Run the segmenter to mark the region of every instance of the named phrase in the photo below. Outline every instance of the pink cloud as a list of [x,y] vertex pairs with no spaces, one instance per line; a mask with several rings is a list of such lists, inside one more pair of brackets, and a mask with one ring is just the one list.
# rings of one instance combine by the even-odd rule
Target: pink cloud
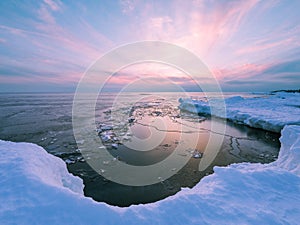
[[13,77],[9,75],[1,74],[0,79],[1,83],[13,84],[32,83],[30,84],[49,83],[57,84],[68,83],[73,83],[78,82],[81,75],[82,74],[78,74],[74,73],[75,74],[68,74],[60,75],[49,77],[35,75],[31,75],[30,77],[19,76],[17,77]]
[[[56,22],[55,18],[53,15],[53,11],[61,11],[63,4],[61,1],[45,0],[44,2],[37,11],[37,15],[43,22],[34,22],[33,25],[38,31],[23,31],[31,35],[31,34],[46,38],[51,39],[55,42],[74,54],[73,55],[81,56],[82,60],[90,63],[100,56],[101,54],[114,46],[113,42],[91,26],[82,19],[78,25],[82,31],[82,33],[84,32],[91,38],[95,40],[95,43],[100,43],[98,44],[92,45],[88,40],[79,38],[74,34],[69,31]],[[31,40],[42,48],[48,48],[44,41],[39,39]],[[99,50],[99,46],[105,46],[105,49],[101,49],[102,51]]]
[[172,19],[170,17],[166,16],[162,17],[158,17],[150,18],[150,26],[160,28],[158,29],[162,29],[164,26],[165,25],[171,23],[172,23]]
[[45,6],[46,5],[42,5],[39,9],[38,12],[39,18],[43,21],[49,24],[55,24],[55,19]]
[[274,42],[266,43],[262,44],[258,44],[258,42],[257,42],[250,46],[248,46],[244,48],[239,49],[235,52],[239,55],[254,53],[256,53],[267,50],[272,49],[279,47],[287,47],[294,43],[295,42],[294,38],[291,37],[286,39]]
[[[107,85],[115,85],[122,86],[131,85],[135,84],[137,87],[141,86],[147,87],[164,86],[169,87],[173,85],[181,87],[182,86],[191,86],[196,84],[194,78],[177,69],[165,64],[158,63],[154,63],[141,63],[129,66],[119,71],[107,81]],[[201,82],[208,82],[204,79],[201,79]]]
[[49,6],[51,10],[56,11],[57,11],[61,10],[61,6],[62,4],[59,0],[55,1],[51,0],[44,0],[44,3],[48,6]]
[[122,0],[120,1],[122,9],[122,13],[127,15],[129,14],[135,9],[137,2],[136,0]]
[[1,25],[0,24],[0,29],[5,30],[11,33],[12,34],[16,35],[23,36],[25,32],[23,31],[25,30],[20,29],[7,26]]
[[244,19],[258,2],[257,0],[252,0],[248,1],[235,1],[216,2],[215,6],[211,9],[209,11],[202,1],[187,2],[183,1],[177,1],[170,5],[170,9],[174,12],[174,17],[166,16],[154,16],[156,10],[154,5],[146,5],[143,12],[141,12],[141,18],[135,25],[139,29],[135,29],[140,39],[151,39],[167,41],[187,48],[202,57],[209,53],[213,54],[211,51],[217,44],[223,44],[231,38],[242,24]]
[[[94,47],[89,43],[85,41],[78,38],[74,35],[62,27],[58,24],[56,22],[50,11],[43,6],[38,10],[38,16],[44,21],[41,23],[36,23],[34,24],[36,28],[39,32],[29,32],[32,34],[40,36],[51,39],[58,43],[65,48],[77,55],[81,55],[83,59],[91,62],[100,56],[101,54],[95,45]],[[92,35],[95,39],[100,37],[99,41],[103,41],[104,44],[112,43],[100,33],[95,32],[97,31],[92,30],[91,26],[86,27],[88,33]],[[38,45],[44,45],[45,49],[46,47],[43,42]],[[39,40],[35,41],[39,43]]]
[[240,80],[249,78],[255,75],[260,74],[264,71],[272,66],[271,64],[260,64],[249,63],[245,64],[238,64],[229,68],[220,69],[216,68],[212,69],[212,72],[218,80]]
[[162,76],[159,74],[144,74],[141,76],[134,76],[126,74],[122,74],[122,75],[113,76],[105,83],[108,85],[114,85],[125,86],[131,84],[143,85],[145,87],[155,87],[155,85],[188,85],[194,83],[192,79],[185,77],[172,77]]

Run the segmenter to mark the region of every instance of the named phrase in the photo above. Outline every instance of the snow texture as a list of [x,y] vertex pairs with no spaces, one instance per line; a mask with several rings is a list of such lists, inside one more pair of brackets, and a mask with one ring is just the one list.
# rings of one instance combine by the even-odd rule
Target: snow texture
[[0,172],[1,176],[0,193],[1,202],[0,207],[0,224],[173,224],[298,224],[300,216],[300,169],[299,165],[300,155],[300,126],[290,126],[283,128],[281,140],[282,144],[278,161],[270,164],[256,164],[246,163],[236,164],[226,167],[214,167],[215,173],[202,179],[193,189],[184,189],[174,196],[152,204],[133,206],[126,208],[111,207],[103,203],[98,203],[89,198],[84,197],[82,193],[83,185],[81,179],[69,174],[63,161],[56,157],[49,154],[42,148],[34,144],[0,141]]
[[[226,114],[224,113],[224,109],[220,108],[220,99],[213,99],[209,102],[207,101],[188,99],[179,99],[181,109],[195,113],[211,114],[211,112],[214,112],[214,116],[226,118],[237,123],[245,124],[251,127],[258,128],[279,133],[285,125],[292,124],[300,125],[300,93],[291,93],[279,92],[272,95],[264,95],[263,97],[245,98],[238,96],[225,99],[226,110]],[[210,110],[210,106],[215,108],[217,110]]]

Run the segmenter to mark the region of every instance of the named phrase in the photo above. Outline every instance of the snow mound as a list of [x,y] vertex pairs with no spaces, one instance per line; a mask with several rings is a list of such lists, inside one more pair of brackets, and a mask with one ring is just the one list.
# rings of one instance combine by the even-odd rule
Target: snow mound
[[[38,182],[41,182],[47,185],[57,187],[63,187],[77,193],[83,194],[83,184],[82,180],[78,177],[73,176],[67,171],[66,164],[61,160],[57,160],[58,158],[54,156],[49,154],[41,147],[34,144],[26,143],[21,143],[5,142],[0,140],[1,151],[1,155],[0,162],[1,168],[5,169],[6,166],[11,169],[16,167],[12,164],[17,163],[18,172],[14,175],[20,178],[23,176],[27,177]],[[4,145],[5,147],[5,151],[1,150]],[[1,172],[5,172],[2,169]]]
[[43,149],[37,145],[25,143],[16,143],[0,141],[0,173],[1,177],[0,184],[0,224],[173,224],[291,224],[298,224],[300,216],[300,170],[299,166],[300,156],[300,126],[285,126],[282,132],[282,136],[280,140],[282,144],[278,161],[270,164],[256,164],[246,163],[236,164],[226,167],[214,167],[215,173],[202,179],[193,189],[184,189],[176,195],[155,203],[144,205],[133,206],[126,208],[111,207],[103,203],[98,203],[82,195],[82,181],[68,173],[67,169],[62,160],[49,154]]
[[199,100],[187,99],[179,99],[180,104],[179,108],[194,113],[211,114],[210,106],[216,108],[213,116],[220,117],[225,117],[228,119],[238,123],[245,124],[251,127],[258,128],[279,133],[285,125],[300,125],[300,93],[289,93],[279,92],[273,95],[266,95],[260,98],[244,98],[237,96],[225,99],[226,110],[226,114],[223,113],[224,109],[220,108],[219,99],[213,99],[209,102]]
[[292,125],[291,125],[286,127],[281,131],[282,135],[280,139],[281,143],[281,149],[279,153],[279,157],[277,161],[273,163],[280,168],[285,168],[285,169],[294,173],[300,176],[300,126]]

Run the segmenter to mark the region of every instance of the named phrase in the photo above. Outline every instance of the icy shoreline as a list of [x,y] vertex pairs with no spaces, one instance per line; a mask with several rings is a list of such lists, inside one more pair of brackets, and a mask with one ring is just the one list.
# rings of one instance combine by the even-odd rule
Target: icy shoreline
[[81,179],[69,174],[63,161],[56,157],[49,154],[42,148],[34,144],[0,141],[0,169],[1,177],[0,194],[1,198],[0,211],[0,224],[7,224],[151,224],[236,224],[240,223],[247,224],[297,224],[300,213],[300,169],[299,165],[300,155],[300,126],[286,126],[282,132],[282,136],[280,140],[282,144],[278,160],[270,164],[253,164],[247,163],[235,164],[224,168],[215,167],[215,173],[202,179],[193,189],[184,189],[176,195],[155,203],[124,208],[112,207],[105,204],[95,202],[89,198],[84,197],[82,193],[83,185]]
[[[292,93],[278,92],[271,95],[266,95],[262,98],[244,98],[237,96],[225,99],[226,110],[226,114],[223,113],[224,109],[220,108],[218,102],[221,99],[212,99],[210,102],[216,109],[213,116],[222,117],[230,120],[234,122],[244,124],[255,128],[259,128],[270,131],[279,133],[285,125],[300,125],[300,93]],[[194,113],[211,114],[210,106],[208,102],[199,100],[187,99],[179,99],[180,104],[179,108]]]
[[[299,116],[300,94],[277,93],[272,96],[268,96],[264,99],[260,98],[248,98],[234,97],[226,100],[227,110],[227,116],[233,121],[268,130],[279,132],[282,127],[280,140],[281,144],[279,156],[275,162],[269,164],[249,163],[234,164],[227,167],[214,167],[215,173],[202,179],[194,188],[182,190],[174,196],[155,203],[133,206],[126,208],[113,207],[103,203],[99,203],[83,196],[83,183],[81,179],[70,174],[62,160],[46,152],[43,148],[31,143],[16,143],[0,140],[0,199],[0,224],[159,224],[283,224],[298,224],[300,215],[300,125],[286,125],[287,124],[299,124]],[[186,99],[181,99],[181,107],[189,111],[209,113],[208,103]]]

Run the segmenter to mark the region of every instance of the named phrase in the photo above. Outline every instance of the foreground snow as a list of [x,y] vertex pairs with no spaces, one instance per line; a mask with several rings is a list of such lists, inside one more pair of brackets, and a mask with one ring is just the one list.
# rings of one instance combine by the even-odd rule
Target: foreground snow
[[1,177],[0,184],[0,224],[173,224],[298,224],[300,216],[300,169],[299,165],[300,155],[300,126],[287,126],[282,130],[281,144],[282,142],[279,158],[276,162],[266,165],[245,163],[232,165],[225,168],[216,167],[214,174],[206,177],[192,189],[184,189],[176,195],[156,203],[125,208],[111,207],[103,203],[97,203],[82,194],[83,185],[80,179],[69,174],[63,161],[49,154],[42,148],[36,145],[27,143],[17,143],[0,141],[0,173]]
[[[255,128],[258,128],[279,133],[284,126],[290,124],[295,124],[300,125],[300,93],[289,93],[279,92],[273,95],[266,95],[262,98],[244,98],[237,96],[225,99],[226,111],[225,115],[220,107],[219,99],[214,99],[210,101],[210,104],[217,108],[214,112],[217,117],[225,117],[235,122],[245,124]],[[184,99],[180,99],[180,108],[191,112],[209,114],[211,113],[209,103],[201,100]]]

